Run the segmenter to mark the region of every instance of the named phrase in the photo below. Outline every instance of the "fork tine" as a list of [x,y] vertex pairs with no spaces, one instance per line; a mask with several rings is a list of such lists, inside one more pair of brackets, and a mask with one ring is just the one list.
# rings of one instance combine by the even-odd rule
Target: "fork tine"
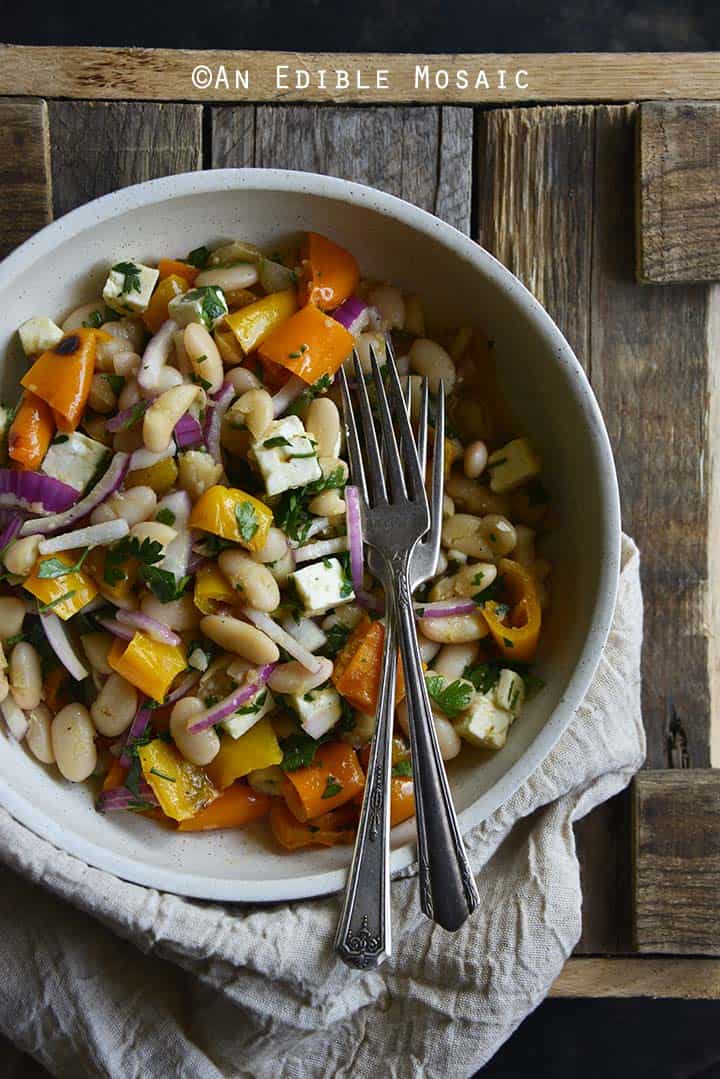
[[440,379],[436,407],[435,430],[431,487],[429,499],[430,503],[430,529],[423,541],[433,553],[435,565],[432,573],[436,572],[441,543],[445,458],[445,395],[444,382]]
[[367,502],[374,504],[387,502],[387,497],[383,473],[382,460],[363,371],[356,351],[353,352],[353,360],[358,390],[358,395],[360,418],[360,425],[362,429],[367,462],[370,497]]
[[342,398],[344,419],[347,432],[347,447],[350,460],[350,469],[352,482],[358,488],[362,500],[367,504],[368,500],[367,486],[362,458],[361,447],[346,374],[344,368],[340,366],[339,377]]
[[406,489],[403,474],[399,449],[393,428],[393,422],[382,376],[374,349],[371,345],[369,350],[377,398],[377,410],[384,447],[384,459],[385,471],[391,494],[395,499],[406,497]]
[[402,457],[405,467],[405,483],[414,500],[427,500],[419,457],[408,414],[392,347],[388,341],[386,349],[389,394],[395,421],[395,428],[402,451]]
[[428,380],[425,377],[421,385],[421,398],[418,422],[418,429],[416,442],[418,458],[421,472],[424,480],[427,478],[427,455],[428,433],[429,391]]

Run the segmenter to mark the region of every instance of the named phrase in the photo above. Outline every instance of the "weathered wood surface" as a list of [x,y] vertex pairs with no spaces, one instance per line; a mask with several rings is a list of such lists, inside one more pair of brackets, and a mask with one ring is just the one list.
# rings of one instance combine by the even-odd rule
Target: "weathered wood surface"
[[639,201],[637,220],[637,272],[641,280],[665,283],[716,280],[720,279],[720,104],[716,102],[647,102],[640,107],[637,167],[637,182]]
[[22,101],[4,98],[0,100],[0,255],[1,258],[51,220],[51,200],[47,106],[43,100]]
[[661,773],[644,773],[637,777],[633,792],[634,826],[633,832],[635,879],[634,912],[634,933],[637,950],[648,953],[720,954],[720,921],[718,917],[718,898],[720,891],[720,770],[672,770]]
[[[315,53],[0,45],[0,93],[69,98],[220,101],[312,101],[348,104],[407,103],[510,104],[520,102],[636,101],[652,99],[720,99],[720,73],[716,53],[652,53],[466,54],[448,55]],[[429,67],[427,85],[416,77],[416,67]],[[307,80],[297,87],[297,69],[307,72]],[[459,84],[459,72],[466,72],[467,85]],[[338,82],[337,71],[347,72],[347,80]],[[285,67],[286,78],[278,80],[277,69]],[[484,72],[486,83],[478,82],[479,72]]]
[[54,214],[58,216],[98,196],[128,185],[156,177],[200,168],[202,164],[202,110],[200,106],[178,104],[104,103],[54,101],[49,104],[54,202]]
[[448,107],[395,107],[342,109],[321,107],[262,106],[213,109],[212,163],[215,167],[249,165],[286,168],[324,173],[375,186],[419,205],[467,233],[470,228],[472,169],[473,110]]
[[618,958],[574,958],[569,960],[550,991],[550,997],[583,998],[633,998],[646,997],[672,999],[720,999],[720,960],[691,958]]

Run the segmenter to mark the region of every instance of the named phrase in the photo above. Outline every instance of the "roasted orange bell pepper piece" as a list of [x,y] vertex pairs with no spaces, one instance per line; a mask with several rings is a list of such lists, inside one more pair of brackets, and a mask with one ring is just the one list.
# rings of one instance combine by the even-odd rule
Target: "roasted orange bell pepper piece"
[[391,785],[390,823],[392,827],[415,815],[414,784],[412,778],[400,776],[391,776]]
[[38,573],[42,562],[52,557],[70,568],[78,561],[79,551],[66,551],[40,557],[32,572],[23,582],[23,587],[38,599],[41,605],[51,610],[62,619],[67,620],[79,611],[95,597],[98,591],[91,577],[82,569],[52,578],[39,578]]
[[223,789],[253,771],[279,764],[283,757],[277,737],[268,717],[264,717],[252,726],[247,732],[236,739],[226,736],[222,737],[219,753],[205,769],[216,787]]
[[181,821],[178,826],[178,831],[201,831],[234,828],[240,827],[267,814],[273,801],[271,797],[255,790],[242,783],[236,783],[229,787],[214,801],[191,818]]
[[307,305],[283,322],[260,346],[258,352],[263,363],[277,364],[311,384],[323,377],[334,375],[353,349],[354,339],[345,327],[313,305]]
[[[376,710],[384,647],[385,627],[381,621],[373,621],[365,614],[336,658],[332,679],[336,689],[353,707],[364,713],[372,715]],[[398,660],[396,688],[396,703],[404,698],[405,692],[402,665]]]
[[51,407],[58,429],[66,433],[74,431],[78,426],[85,409],[95,368],[96,343],[98,339],[109,340],[110,335],[94,329],[80,328],[67,332],[56,346],[42,354],[21,379],[21,384],[43,400]]
[[174,820],[183,821],[195,816],[217,798],[218,794],[203,769],[186,760],[174,746],[161,739],[155,739],[137,750],[144,778],[153,790],[164,814]]
[[192,287],[200,271],[193,265],[179,260],[164,258],[159,261],[158,266],[160,282],[172,276],[178,276],[184,278],[187,283],[188,287]]
[[260,550],[264,545],[273,519],[273,513],[264,503],[240,490],[219,485],[214,485],[204,492],[193,507],[189,521],[189,527],[212,533],[237,543],[252,551]]
[[114,670],[152,699],[159,702],[163,701],[173,680],[187,666],[184,646],[171,645],[158,642],[138,630],[130,642],[115,639],[108,655],[108,663]]
[[[501,559],[498,564],[498,576],[502,581],[502,607],[494,600],[487,600],[480,609],[487,623],[492,637],[504,658],[526,662],[534,657],[541,627],[541,610],[532,576],[522,565],[509,559]],[[505,623],[501,615],[508,604],[510,609]]]
[[46,402],[31,392],[25,391],[8,433],[8,455],[22,469],[37,470],[43,461],[55,430],[55,424],[51,410]]
[[352,295],[359,281],[359,267],[354,257],[346,250],[320,234],[309,232],[307,236],[301,252],[302,269],[299,289],[302,303],[313,303],[324,312],[337,307]]
[[174,272],[160,280],[142,317],[146,327],[152,334],[156,333],[168,318],[168,303],[177,296],[188,291],[189,283],[187,277]]
[[44,699],[53,716],[67,704],[71,702],[70,683],[70,676],[63,666],[58,665],[51,670],[44,679],[43,688]]
[[103,792],[123,786],[128,772],[128,767],[121,764],[119,759],[114,758],[110,767],[103,781],[101,791]]
[[346,818],[343,810],[328,812],[311,823],[302,823],[293,816],[282,799],[273,798],[270,813],[270,826],[274,837],[285,849],[294,850],[313,845],[329,847],[342,843],[349,843],[353,841],[355,833],[354,823],[350,823]]
[[322,743],[316,751],[314,760],[310,765],[288,772],[281,791],[289,809],[298,820],[305,822],[340,807],[354,798],[364,788],[365,778],[354,749],[346,743],[338,742]]
[[231,330],[246,355],[263,343],[276,329],[296,312],[298,306],[296,293],[293,289],[270,294],[225,317],[225,323]]

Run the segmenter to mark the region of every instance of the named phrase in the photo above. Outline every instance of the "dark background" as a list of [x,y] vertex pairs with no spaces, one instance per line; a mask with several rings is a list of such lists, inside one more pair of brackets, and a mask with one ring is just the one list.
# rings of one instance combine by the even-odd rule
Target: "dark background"
[[[444,0],[392,0],[334,4],[310,0],[272,4],[266,0],[219,0],[201,5],[196,3],[105,5],[98,2],[19,3],[15,0],[0,0],[0,40],[10,43],[37,44],[133,45],[151,47],[266,49],[309,51],[475,52],[720,50],[720,7],[717,0],[649,3],[615,0],[544,5],[528,0]],[[631,1079],[713,1079],[720,1076],[720,1002],[638,1001],[548,1001],[530,1016],[482,1073],[482,1079],[513,1079],[530,1075],[534,1079]],[[15,1079],[38,1079],[44,1072],[0,1042],[0,1073]]]

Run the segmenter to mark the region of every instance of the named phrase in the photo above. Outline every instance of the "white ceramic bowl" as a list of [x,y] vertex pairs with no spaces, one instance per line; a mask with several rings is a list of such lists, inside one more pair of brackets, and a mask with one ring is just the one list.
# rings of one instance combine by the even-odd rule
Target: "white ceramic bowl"
[[[544,631],[538,667],[547,684],[513,727],[506,748],[492,755],[468,749],[449,767],[455,801],[464,830],[485,818],[510,796],[545,758],[573,716],[596,667],[613,612],[618,574],[620,523],[616,477],[605,428],[592,391],[570,347],[542,307],[505,267],[459,232],[424,211],[377,190],[331,178],[297,172],[247,169],[198,172],[146,182],[98,199],[58,220],[27,241],[0,266],[0,355],[7,356],[1,384],[5,399],[16,399],[21,357],[15,329],[31,315],[58,315],[99,294],[108,265],[130,256],[148,262],[233,238],[248,239],[271,251],[275,242],[308,228],[328,235],[355,253],[363,271],[422,295],[431,325],[478,325],[495,339],[498,368],[517,417],[543,454],[544,476],[562,520],[553,542],[553,606]],[[280,853],[257,825],[237,832],[175,835],[133,814],[100,815],[94,812],[90,788],[61,781],[56,770],[42,766],[3,732],[0,750],[0,801],[18,820],[65,851],[128,880],[177,893],[216,900],[275,901],[331,892],[343,886],[350,848]],[[401,870],[414,860],[414,822],[407,822],[392,832],[392,869]]]

